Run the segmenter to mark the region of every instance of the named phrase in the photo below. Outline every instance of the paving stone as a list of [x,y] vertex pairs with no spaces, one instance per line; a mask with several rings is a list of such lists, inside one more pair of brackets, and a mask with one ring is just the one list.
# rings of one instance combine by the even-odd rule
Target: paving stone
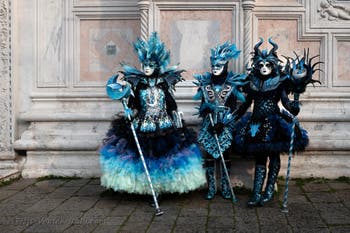
[[349,190],[350,188],[350,184],[348,183],[331,182],[330,182],[328,184],[332,189],[337,190]]
[[286,224],[275,224],[271,223],[273,224],[261,225],[260,228],[260,232],[263,233],[272,233],[270,232],[277,233],[291,233],[293,232],[292,227]]
[[42,223],[35,223],[35,224],[31,226],[24,230],[24,233],[49,233],[47,232],[53,233],[58,232],[62,232],[70,226],[71,225],[63,224],[65,225],[60,224]]
[[286,214],[281,213],[280,208],[270,207],[265,207],[261,208],[257,208],[257,212],[260,224],[262,226],[276,225],[280,226],[287,225],[287,219],[285,215]]
[[93,230],[99,225],[88,224],[90,225],[83,224],[85,225],[73,225],[68,228],[63,232],[66,233],[88,233],[93,232]]
[[177,220],[178,216],[174,215],[164,214],[161,216],[156,216],[153,218],[152,225],[154,224],[165,225],[171,225],[171,226],[175,224]]
[[31,203],[15,203],[11,202],[13,203],[7,203],[0,206],[0,212],[2,216],[15,216],[22,213],[23,212],[33,204]]
[[318,210],[314,208],[314,206],[310,203],[290,203],[292,204],[288,205],[289,212],[286,216],[288,220],[289,225],[290,225],[294,228],[307,228],[311,226],[315,227],[316,228],[322,228],[326,227],[326,225],[321,218]]
[[346,233],[350,232],[350,225],[346,225],[348,226],[331,226],[329,229],[331,233]]
[[330,191],[330,187],[325,183],[308,183],[304,185],[303,188],[305,191],[306,192],[325,192]]
[[149,225],[150,225],[150,221],[140,221],[134,222],[136,221],[131,222],[127,221],[120,229],[121,229],[120,232],[145,232]]
[[115,208],[118,204],[118,202],[114,200],[108,199],[99,199],[94,206],[94,208],[107,209],[111,209],[111,210]]
[[152,223],[149,228],[148,227],[147,233],[161,233],[159,232],[166,233],[171,233],[175,222],[174,220],[171,224],[171,222],[152,222]]
[[88,184],[91,185],[101,185],[101,182],[99,178],[94,178],[90,180]]
[[181,210],[182,209],[180,205],[177,205],[174,201],[172,205],[171,203],[166,204],[162,202],[160,207],[163,212],[165,213],[162,215],[167,217],[165,218],[172,217],[176,217],[180,214]]
[[[177,198],[173,198],[168,200],[173,204],[176,199],[176,203],[178,201],[182,201],[183,207],[190,208],[207,208],[210,202],[210,201],[205,200],[203,196],[201,195],[194,195],[192,192],[192,195],[187,195],[189,196],[188,199],[182,199],[185,197],[181,196],[177,196]],[[221,199],[220,197],[219,199]]]
[[143,212],[137,209],[129,216],[127,223],[132,223],[139,222],[150,223],[153,218],[154,214],[153,212]]
[[36,188],[32,186],[29,187],[20,192],[18,192],[14,195],[7,199],[7,202],[26,203],[31,202],[29,203],[34,203],[40,200],[46,196],[46,193],[42,192],[41,190]]
[[[288,190],[289,194],[293,195],[296,194],[301,194],[305,192],[298,186],[294,185],[290,183],[289,182]],[[285,191],[285,183],[283,181],[282,185],[277,186],[279,187],[279,192],[283,197],[283,195]]]
[[54,209],[66,200],[64,199],[58,199],[46,198],[39,201],[27,209],[25,210],[28,212],[49,212]]
[[97,201],[98,200],[94,197],[72,197],[66,201],[54,210],[61,212],[80,211],[86,211],[92,207]]
[[75,224],[79,225],[86,224],[93,224],[93,221],[82,221],[80,220],[83,214],[82,212],[72,212],[74,211],[68,212],[59,212],[55,210],[51,212],[50,211],[49,215],[40,220],[43,222],[51,223],[70,224],[70,225]]
[[[158,217],[154,216],[154,207],[149,206],[148,200],[149,196],[123,194],[114,192],[95,190],[104,190],[99,185],[99,179],[66,180],[54,179],[54,180],[34,181],[29,185],[22,183],[9,189],[5,186],[0,189],[0,197],[8,197],[0,202],[0,232],[120,232],[124,233],[133,232],[177,232],[181,233],[192,232],[274,232],[350,232],[350,201],[349,188],[341,182],[331,181],[323,183],[310,182],[305,185],[305,192],[291,182],[288,204],[289,214],[280,213],[279,201],[284,197],[281,186],[279,195],[272,202],[261,208],[248,208],[246,204],[249,197],[245,194],[237,195],[239,201],[234,205],[218,195],[214,200],[208,201],[202,198],[206,191],[202,190],[183,195],[165,195],[159,204],[165,214]],[[340,202],[333,202],[336,198]]]
[[208,219],[207,225],[208,229],[213,229],[218,228],[223,229],[221,228],[229,229],[233,229],[234,227],[234,221],[233,217],[231,217],[223,215],[224,216],[217,217],[219,216],[213,217],[210,216]]
[[206,208],[182,208],[180,214],[180,216],[188,216],[186,217],[195,216],[207,216],[208,214],[208,209]]
[[21,179],[19,180],[18,180],[6,186],[3,187],[7,189],[8,190],[22,190],[31,185],[32,185],[38,181],[35,179]]
[[79,186],[63,186],[58,188],[53,192],[49,194],[48,195],[49,198],[68,198],[74,195],[80,188]]
[[30,215],[29,215],[22,212],[21,213],[16,215],[17,216],[5,216],[1,215],[0,218],[0,225],[12,225],[25,226],[27,227],[33,224],[38,222],[46,216],[46,214],[40,214],[34,213]]
[[131,205],[117,205],[117,207],[116,207],[112,210],[113,211],[108,214],[111,216],[128,216],[133,212],[135,211],[136,205],[137,204],[133,204]]
[[341,201],[336,197],[336,195],[335,194],[327,192],[314,192],[312,193],[306,193],[306,195],[311,202],[316,203],[333,203]]
[[257,223],[256,222],[252,222],[248,224],[240,224],[238,220],[236,225],[235,223],[235,229],[234,227],[233,232],[240,233],[244,233],[259,232],[259,227]]
[[[287,201],[287,205],[291,203],[306,203],[310,201],[307,199],[305,194],[289,194],[288,197]],[[280,201],[283,202],[283,195],[280,196]]]
[[350,211],[350,201],[346,201],[342,203],[345,205]]
[[91,179],[73,179],[68,181],[63,185],[66,186],[78,186],[80,187],[87,184],[90,180]]
[[0,231],[3,232],[13,233],[17,233],[24,232],[22,231],[28,227],[24,225],[1,225],[0,223]]
[[82,196],[100,196],[100,194],[107,190],[103,187],[98,185],[85,185],[87,186],[83,186],[75,195]]
[[193,226],[201,226],[201,225],[205,226],[207,222],[207,217],[194,216],[190,217],[192,218],[184,217],[179,216],[176,221],[176,225],[179,226],[186,226],[184,225]]
[[[94,230],[93,233],[113,233],[120,232],[118,226],[106,225],[101,225],[97,226]],[[120,231],[123,233],[129,233],[126,231]],[[141,231],[139,232],[143,232],[145,231]]]
[[106,217],[102,223],[100,224],[104,225],[107,225],[120,226],[126,221],[127,217],[118,217],[112,216],[114,217]]
[[209,216],[233,216],[233,207],[232,203],[227,203],[223,204],[219,203],[221,204],[211,204],[209,208]]
[[111,209],[90,208],[87,212],[86,211],[83,215],[79,220],[79,224],[89,223],[92,224],[103,224],[108,215],[111,211]]
[[19,191],[15,190],[1,190],[0,193],[0,201],[2,201],[8,198],[9,197],[13,196],[14,195]]
[[344,224],[342,225],[349,224],[350,226],[350,211],[341,203],[318,203],[314,206],[319,210],[322,217],[326,222],[328,224]]
[[307,225],[309,226],[298,226],[294,228],[293,229],[294,232],[311,233],[328,233],[330,232],[328,228],[327,227],[323,227],[321,228],[315,227],[311,225]]
[[338,198],[339,201],[344,202],[350,202],[350,194],[349,196],[350,191],[348,190],[340,190],[342,191],[337,191],[333,194]]
[[207,231],[209,233],[234,233],[236,229],[230,228],[208,228]]
[[173,231],[175,233],[199,233],[208,232],[208,233],[210,232],[205,230],[205,225],[193,227],[193,225],[190,226],[186,225],[176,225]]
[[67,182],[66,180],[60,179],[52,179],[48,180],[45,180],[36,182],[34,185],[36,187],[38,187],[42,189],[45,189],[50,192]]

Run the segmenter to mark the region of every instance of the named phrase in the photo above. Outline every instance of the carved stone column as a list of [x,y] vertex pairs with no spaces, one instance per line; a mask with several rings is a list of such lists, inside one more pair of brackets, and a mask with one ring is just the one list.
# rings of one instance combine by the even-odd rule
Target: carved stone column
[[11,66],[11,39],[10,8],[11,0],[0,0],[0,67],[0,132],[0,160],[9,159],[14,159],[13,143],[13,134],[12,97]]
[[247,64],[249,61],[250,57],[250,53],[252,50],[252,10],[254,9],[255,5],[255,0],[243,0],[242,3],[243,12],[244,16],[244,34],[243,47],[244,55],[243,53],[244,64]]
[[145,40],[148,38],[149,20],[149,9],[150,1],[145,0],[142,0],[138,1],[138,6],[140,11],[141,29],[141,39]]

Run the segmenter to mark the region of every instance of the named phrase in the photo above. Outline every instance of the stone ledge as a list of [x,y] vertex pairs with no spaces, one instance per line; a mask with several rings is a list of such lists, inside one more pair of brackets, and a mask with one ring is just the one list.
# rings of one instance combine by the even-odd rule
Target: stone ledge
[[[96,177],[100,177],[100,172],[99,157],[97,152],[87,151],[28,151],[26,161],[23,167],[22,176],[26,178],[33,178],[52,175],[59,176]],[[313,177],[336,178],[343,176],[350,177],[350,165],[348,162],[349,156],[349,152],[317,152],[305,152],[302,154],[294,156],[291,165],[291,178],[304,178]],[[252,187],[252,182],[254,170],[254,160],[248,160],[234,157],[232,160],[232,183],[237,186],[244,186],[248,188]],[[279,176],[285,177],[288,155],[281,155],[281,169]]]

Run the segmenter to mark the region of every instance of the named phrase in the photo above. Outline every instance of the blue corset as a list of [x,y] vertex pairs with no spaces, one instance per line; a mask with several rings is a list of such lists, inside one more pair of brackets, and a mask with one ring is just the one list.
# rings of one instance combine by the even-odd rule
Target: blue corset
[[163,130],[172,127],[173,123],[170,117],[166,111],[166,106],[165,95],[162,89],[155,86],[153,87],[149,87],[146,89],[140,90],[139,99],[140,97],[141,108],[140,112],[138,116],[134,122],[135,127],[139,129],[141,132],[148,133],[154,132],[158,129]]

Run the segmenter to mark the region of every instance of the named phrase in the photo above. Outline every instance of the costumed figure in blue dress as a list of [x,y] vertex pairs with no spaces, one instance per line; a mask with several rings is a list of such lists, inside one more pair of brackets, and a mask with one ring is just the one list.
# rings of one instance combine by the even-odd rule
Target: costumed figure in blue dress
[[142,71],[124,64],[122,74],[114,76],[107,82],[107,94],[113,99],[120,99],[120,95],[129,100],[125,104],[125,116],[114,120],[100,151],[100,161],[102,170],[101,185],[116,191],[139,194],[152,194],[147,179],[132,132],[130,123],[135,130],[153,185],[156,194],[169,193],[185,193],[203,186],[206,182],[204,170],[202,164],[202,156],[199,148],[196,143],[196,135],[185,127],[177,108],[173,93],[175,84],[183,80],[181,76],[182,70],[178,70],[176,66],[167,68],[170,53],[166,49],[164,44],[160,40],[158,34],[154,32],[147,41],[139,39],[133,44],[135,50],[142,65]]
[[[241,118],[237,123],[235,127],[235,148],[240,153],[244,153],[254,155],[256,163],[255,168],[254,186],[252,195],[248,202],[248,206],[262,206],[273,198],[275,184],[277,179],[280,168],[280,153],[286,153],[290,151],[292,131],[294,136],[292,147],[292,151],[303,151],[308,144],[308,138],[307,131],[301,127],[296,118],[300,110],[299,101],[299,95],[304,92],[307,84],[317,82],[319,82],[312,79],[314,68],[318,63],[311,66],[311,62],[314,57],[310,59],[308,58],[309,54],[304,51],[304,57],[295,59],[287,58],[287,64],[282,66],[276,52],[279,46],[270,39],[269,42],[273,47],[269,52],[265,49],[261,51],[259,48],[263,42],[261,38],[254,48],[251,68],[248,69],[248,77],[249,83],[243,88],[246,95],[246,100],[235,113],[235,119]],[[266,170],[267,159],[269,159],[268,171],[268,176],[265,189],[262,194],[262,190],[266,174]],[[254,106],[251,114],[243,115],[253,102]],[[278,104],[280,101],[285,109],[281,110]],[[294,94],[294,99],[290,100],[288,94]]]
[[[201,100],[201,104],[199,108],[199,114],[203,119],[200,130],[198,140],[206,152],[206,159],[205,163],[207,176],[208,190],[206,197],[209,200],[214,198],[217,191],[216,182],[216,170],[217,164],[222,154],[225,165],[224,167],[222,162],[220,171],[221,177],[221,193],[223,198],[228,199],[232,198],[233,192],[232,187],[230,187],[229,176],[231,164],[229,149],[233,140],[233,135],[232,135],[234,124],[232,113],[237,108],[237,100],[244,102],[244,96],[241,92],[241,88],[245,83],[246,74],[238,74],[228,71],[228,61],[238,57],[241,52],[236,49],[236,45],[226,42],[212,49],[210,58],[211,66],[211,72],[206,72],[203,74],[194,74],[196,80],[195,84],[199,87],[196,95],[193,99]],[[227,171],[227,175],[225,174],[225,166]]]

